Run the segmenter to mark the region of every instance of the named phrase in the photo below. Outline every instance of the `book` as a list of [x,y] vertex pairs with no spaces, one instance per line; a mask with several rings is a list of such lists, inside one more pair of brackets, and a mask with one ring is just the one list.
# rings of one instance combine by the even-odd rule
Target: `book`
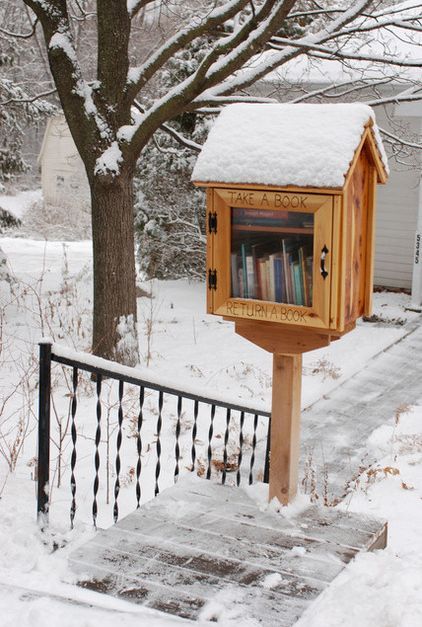
[[313,256],[311,255],[305,258],[305,267],[306,271],[305,274],[305,278],[307,286],[308,298],[308,306],[312,306],[313,298]]
[[275,285],[275,302],[281,303],[285,301],[284,276],[283,275],[283,265],[282,258],[280,254],[275,256],[274,263]]
[[282,243],[283,265],[284,273],[286,303],[290,304],[294,303],[293,298],[292,279],[291,274],[291,255],[288,251],[289,246],[287,239],[283,239]]
[[285,226],[289,216],[287,211],[277,211],[253,209],[232,208],[232,224],[241,224],[250,226],[257,225],[263,226],[272,224],[276,226],[281,225]]
[[256,284],[255,275],[254,260],[252,254],[246,254],[246,264],[247,286],[247,298],[256,298]]
[[294,289],[294,304],[299,305],[299,306],[303,305],[302,281],[301,272],[301,267],[299,262],[293,262],[291,267],[292,269],[292,274]]
[[298,257],[300,269],[300,277],[302,288],[302,292],[303,300],[302,304],[305,306],[309,306],[308,285],[307,286],[305,261],[304,248],[300,247],[298,251]]
[[263,300],[268,300],[267,288],[266,269],[266,258],[258,258],[258,280],[260,288],[259,297]]
[[276,300],[276,292],[275,269],[275,260],[278,253],[274,253],[269,255],[269,300],[275,302]]
[[270,274],[270,261],[268,256],[265,261],[265,270],[266,290],[266,300],[269,301],[271,300],[271,295]]
[[239,267],[238,271],[239,291],[239,297],[244,298],[244,293],[243,274],[243,269]]
[[263,243],[261,240],[259,243],[252,244],[251,249],[254,262],[255,282],[255,299],[262,299],[262,279],[260,270],[259,265],[259,260],[263,257],[265,257],[267,246],[267,242]]
[[241,295],[240,293],[238,260],[239,259],[237,253],[232,253],[231,256],[231,297],[240,297]]
[[243,296],[244,298],[248,298],[248,290],[247,273],[246,252],[247,254],[246,248],[246,244],[242,243],[241,246],[241,256],[242,278],[243,292]]

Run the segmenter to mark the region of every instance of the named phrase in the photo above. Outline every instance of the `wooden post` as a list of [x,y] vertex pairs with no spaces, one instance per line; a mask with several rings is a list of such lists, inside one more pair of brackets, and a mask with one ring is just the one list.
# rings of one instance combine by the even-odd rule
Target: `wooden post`
[[297,489],[299,456],[300,450],[300,417],[301,395],[302,365],[302,354],[285,355],[281,354],[273,354],[272,408],[271,429],[270,471],[269,486],[269,499],[276,497],[283,505],[287,505],[295,496]]

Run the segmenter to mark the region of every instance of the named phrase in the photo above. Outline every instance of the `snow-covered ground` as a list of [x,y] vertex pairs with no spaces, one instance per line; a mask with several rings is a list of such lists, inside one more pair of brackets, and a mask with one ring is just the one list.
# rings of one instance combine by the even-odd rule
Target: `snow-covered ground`
[[[92,494],[92,459],[93,415],[89,409],[93,400],[91,383],[87,380],[79,401],[82,414],[78,427],[80,442],[77,483],[78,508],[75,529],[69,532],[69,468],[70,448],[68,435],[63,442],[62,488],[57,488],[57,465],[53,462],[54,475],[50,534],[41,534],[35,523],[36,402],[37,343],[43,335],[76,350],[89,350],[91,281],[91,242],[47,242],[9,237],[0,239],[0,246],[6,254],[16,282],[0,284],[1,313],[0,450],[0,625],[37,627],[45,624],[69,626],[188,624],[182,621],[70,586],[73,579],[66,565],[67,554],[93,535],[89,514]],[[382,627],[419,627],[422,623],[422,538],[419,531],[422,518],[422,401],[421,406],[392,408],[391,422],[374,432],[367,444],[380,461],[362,476],[342,507],[389,520],[389,541],[387,550],[359,556],[323,595],[299,623],[301,627],[337,626]],[[233,333],[232,324],[205,314],[205,290],[202,284],[185,281],[154,282],[141,286],[153,296],[139,298],[139,331],[141,356],[151,375],[171,380],[175,387],[194,389],[203,395],[229,397],[235,402],[269,408],[271,385],[271,356]],[[409,298],[403,294],[375,293],[376,323],[360,322],[356,330],[326,349],[307,354],[304,359],[303,407],[308,406],[362,368],[367,361],[406,333],[405,323],[418,315],[405,309]],[[122,474],[126,477],[121,496],[122,510],[133,508],[133,468],[136,463],[134,439],[127,430]],[[61,371],[54,374],[54,438],[57,444],[58,426],[68,430],[69,391],[60,379]],[[145,480],[153,478],[153,456],[147,457],[148,444],[154,444],[154,421],[146,432],[144,466]],[[108,399],[112,424],[115,429],[115,400],[110,391]],[[168,424],[174,431],[174,411],[168,406]],[[25,216],[18,199],[14,201],[16,215]],[[64,604],[63,597],[77,600],[87,605]],[[100,519],[100,524],[111,524],[110,511]],[[52,443],[52,456],[57,457],[56,443]],[[102,491],[100,508],[106,509]],[[52,598],[36,592],[51,592]],[[51,551],[56,543],[64,548]],[[133,460],[125,454],[133,449]]]

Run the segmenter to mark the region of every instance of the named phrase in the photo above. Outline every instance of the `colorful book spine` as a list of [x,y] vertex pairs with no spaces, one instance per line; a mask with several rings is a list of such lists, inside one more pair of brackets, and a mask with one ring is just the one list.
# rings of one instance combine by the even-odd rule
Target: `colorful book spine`
[[248,289],[247,272],[246,251],[246,246],[243,242],[241,245],[242,277],[243,276],[242,282],[243,288],[243,296],[244,298],[248,298]]
[[292,297],[290,281],[291,272],[290,271],[289,255],[287,251],[287,246],[286,241],[284,238],[282,241],[282,245],[283,265],[284,273],[285,289],[286,303],[292,303]]
[[283,265],[281,256],[277,255],[274,260],[275,287],[275,301],[282,304],[284,297],[284,288]]
[[301,280],[303,299],[303,305],[308,306],[309,299],[308,298],[308,291],[306,277],[306,272],[305,261],[304,250],[301,246],[298,251],[299,265],[300,266]]
[[275,267],[275,261],[277,254],[270,254],[269,257],[269,286],[270,284],[269,300],[276,303],[276,290]]
[[294,304],[299,305],[299,306],[303,305],[303,296],[302,289],[303,289],[302,285],[301,268],[299,262],[294,262],[292,265],[292,274],[294,285],[294,293],[295,297]]
[[306,274],[306,278],[308,297],[308,306],[312,306],[313,298],[313,256],[306,256],[305,262]]
[[238,261],[238,257],[237,253],[232,253],[231,256],[231,297],[241,297],[240,290],[239,282]]
[[248,254],[246,257],[246,265],[247,281],[247,285],[248,291],[247,298],[256,298],[256,285],[255,276],[254,261],[253,256]]
[[232,219],[232,224],[241,224],[251,226],[258,225],[263,226],[276,225],[285,226],[289,216],[287,211],[281,211],[261,210],[249,209],[233,208]]
[[268,300],[267,288],[266,271],[266,259],[261,257],[258,261],[259,274],[260,294],[260,298],[263,300]]

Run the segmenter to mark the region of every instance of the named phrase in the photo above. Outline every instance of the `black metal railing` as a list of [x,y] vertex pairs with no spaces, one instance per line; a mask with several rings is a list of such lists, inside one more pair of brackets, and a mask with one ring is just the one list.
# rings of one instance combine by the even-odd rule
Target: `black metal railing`
[[[57,421],[57,409],[52,399],[52,363],[60,364],[67,373],[67,388],[66,395],[69,399],[68,434],[66,443],[62,432],[60,442],[61,455],[70,448],[70,462],[61,461],[70,471],[70,523],[73,528],[77,509],[77,478],[79,461],[93,463],[92,499],[90,507],[93,523],[96,528],[99,511],[101,452],[114,459],[113,470],[114,488],[110,490],[114,523],[118,520],[120,513],[119,497],[125,480],[122,475],[122,458],[129,455],[134,462],[130,469],[130,481],[135,484],[133,509],[159,493],[160,489],[177,480],[183,471],[194,471],[207,479],[215,478],[226,484],[230,473],[232,483],[238,486],[243,482],[251,484],[258,478],[268,483],[269,463],[269,435],[270,413],[262,409],[234,404],[222,399],[203,397],[192,391],[176,389],[157,381],[141,378],[137,370],[83,353],[77,353],[44,340],[40,345],[38,478],[38,516],[42,525],[47,524],[50,506],[51,456],[50,444],[55,441],[51,430],[51,405],[55,410]],[[117,384],[117,393],[114,401],[106,406],[102,389],[107,383],[109,396],[112,382]],[[85,386],[91,385],[92,397],[88,408],[86,386],[83,394],[78,394],[83,375]],[[125,406],[125,394],[129,385],[132,394],[130,413]],[[83,431],[87,423],[92,424],[92,435]],[[110,413],[115,417],[114,427],[110,429]],[[149,466],[149,477],[144,473],[145,465]],[[83,454],[77,451],[83,442],[84,448]],[[79,414],[83,414],[84,420],[78,421]],[[130,434],[126,429],[130,422]],[[134,438],[137,446],[131,446]]]

